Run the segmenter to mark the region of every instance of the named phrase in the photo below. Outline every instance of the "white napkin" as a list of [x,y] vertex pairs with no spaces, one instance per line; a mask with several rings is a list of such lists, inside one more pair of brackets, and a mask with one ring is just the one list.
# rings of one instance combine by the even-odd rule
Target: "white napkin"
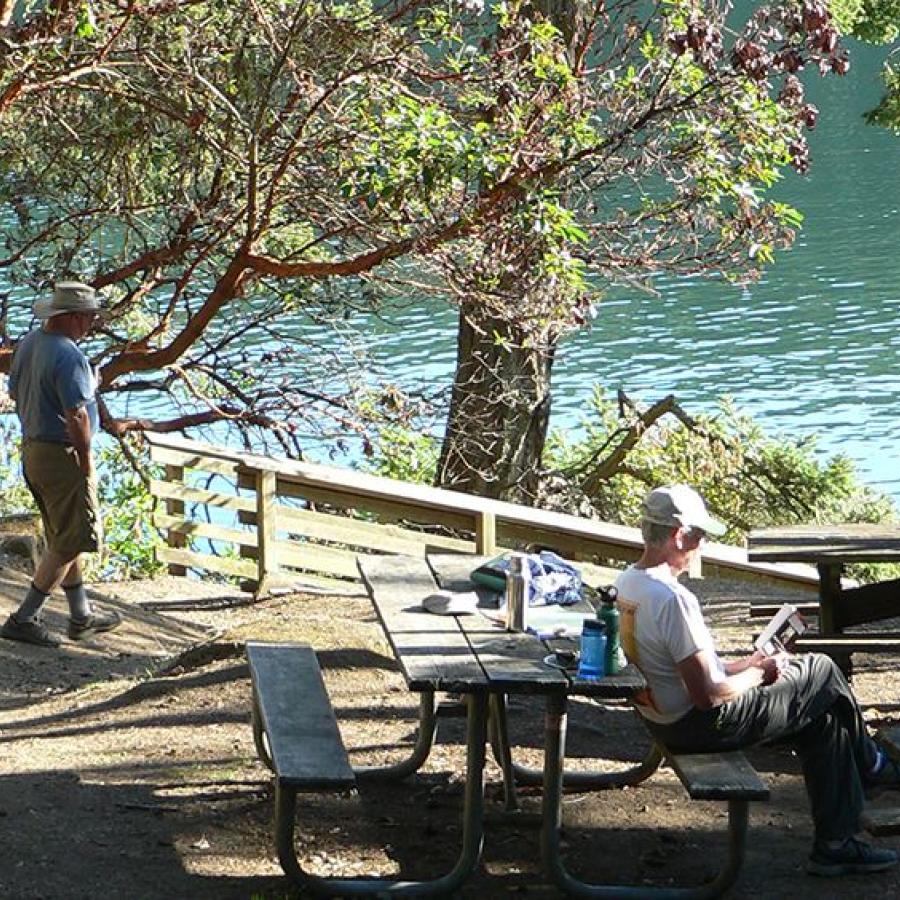
[[462,592],[452,592],[445,590],[440,590],[425,597],[422,602],[423,609],[434,614],[447,615],[463,615],[474,614],[477,610],[478,596],[474,591]]

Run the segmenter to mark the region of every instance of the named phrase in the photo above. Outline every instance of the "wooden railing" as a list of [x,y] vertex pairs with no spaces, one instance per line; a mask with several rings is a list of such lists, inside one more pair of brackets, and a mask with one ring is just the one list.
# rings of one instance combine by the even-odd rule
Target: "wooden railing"
[[[241,578],[258,593],[299,582],[335,587],[357,581],[356,555],[363,553],[422,555],[436,551],[486,554],[537,545],[550,547],[568,559],[588,565],[637,559],[641,548],[640,532],[636,529],[376,476],[352,470],[240,453],[181,438],[148,434],[152,460],[164,467],[164,478],[151,481],[151,493],[161,501],[154,522],[165,532],[167,545],[159,553],[174,574],[184,574],[189,567]],[[704,549],[704,571],[725,575],[770,578],[812,588],[818,584],[815,571],[805,566],[748,563],[744,549],[713,543]]]

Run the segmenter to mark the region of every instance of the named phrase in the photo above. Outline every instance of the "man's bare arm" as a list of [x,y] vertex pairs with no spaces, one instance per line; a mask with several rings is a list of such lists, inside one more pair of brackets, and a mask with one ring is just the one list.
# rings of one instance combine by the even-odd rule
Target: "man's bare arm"
[[708,651],[698,651],[676,665],[694,706],[702,710],[707,710],[732,700],[751,689],[765,683],[769,683],[774,679],[765,664],[749,665],[740,671],[730,675],[721,682],[715,682],[712,677],[712,661]]
[[93,471],[93,463],[91,453],[91,429],[90,420],[86,407],[65,411],[65,423],[69,439],[75,449],[80,467],[86,476],[90,477]]

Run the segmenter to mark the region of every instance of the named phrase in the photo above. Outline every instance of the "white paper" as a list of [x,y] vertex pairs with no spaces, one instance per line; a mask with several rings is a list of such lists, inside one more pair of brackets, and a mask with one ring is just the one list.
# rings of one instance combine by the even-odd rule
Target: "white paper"
[[804,633],[807,627],[805,622],[795,606],[786,602],[776,613],[754,643],[756,649],[768,656],[772,656],[785,650],[785,645]]

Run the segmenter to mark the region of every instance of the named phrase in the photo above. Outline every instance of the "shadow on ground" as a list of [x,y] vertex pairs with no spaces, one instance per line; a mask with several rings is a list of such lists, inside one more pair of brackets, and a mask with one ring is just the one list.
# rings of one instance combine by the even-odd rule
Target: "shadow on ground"
[[[68,615],[63,597],[54,596],[46,607],[44,616],[48,629],[64,637],[61,647],[56,650],[0,639],[0,709],[16,709],[51,694],[74,690],[92,683],[146,676],[157,672],[184,651],[210,639],[214,633],[211,629],[149,611],[138,605],[91,591],[92,598],[102,606],[120,612],[124,624],[114,632],[97,636],[82,642],[74,642],[65,637]],[[0,621],[4,619],[21,604],[30,582],[27,576],[8,568],[0,568]]]

